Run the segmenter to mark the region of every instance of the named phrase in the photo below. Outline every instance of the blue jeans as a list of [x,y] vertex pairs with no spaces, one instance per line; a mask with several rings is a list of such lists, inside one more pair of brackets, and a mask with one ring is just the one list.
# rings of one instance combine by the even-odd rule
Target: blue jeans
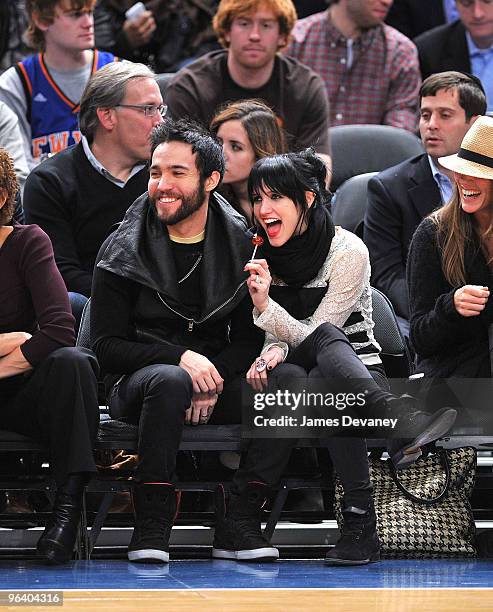
[[79,328],[83,310],[86,303],[87,303],[88,299],[87,297],[81,294],[74,292],[70,292],[68,293],[73,316],[74,316],[75,320],[75,334],[77,335]]

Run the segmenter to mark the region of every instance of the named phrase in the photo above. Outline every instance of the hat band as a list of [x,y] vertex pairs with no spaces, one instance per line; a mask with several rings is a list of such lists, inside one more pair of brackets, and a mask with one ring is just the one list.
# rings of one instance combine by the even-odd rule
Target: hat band
[[488,167],[493,168],[493,158],[491,157],[480,154],[463,148],[459,148],[458,156],[462,159],[480,164]]

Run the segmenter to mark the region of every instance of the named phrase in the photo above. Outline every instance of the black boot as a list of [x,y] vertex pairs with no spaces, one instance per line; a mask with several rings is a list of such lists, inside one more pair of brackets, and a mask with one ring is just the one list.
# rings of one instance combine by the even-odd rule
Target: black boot
[[88,481],[86,474],[71,474],[63,485],[58,489],[52,513],[47,523],[44,531],[37,543],[37,553],[51,564],[61,564],[69,561],[72,557],[74,546],[76,540],[81,514],[84,488]]
[[169,539],[175,517],[177,506],[176,492],[174,486],[169,484],[136,484],[132,491],[135,519],[135,527],[128,550],[128,559],[133,562],[150,563],[169,563]]
[[363,565],[380,559],[380,544],[376,529],[376,518],[373,503],[371,500],[369,507],[366,512],[355,507],[351,507],[343,511],[343,523],[340,537],[333,549],[328,552],[326,556],[326,563],[329,565]]
[[393,433],[401,437],[388,440],[388,452],[396,469],[406,468],[416,461],[422,454],[421,447],[436,441],[448,433],[454,425],[457,415],[457,410],[450,408],[444,408],[432,414],[426,412],[419,409],[417,400],[413,397],[408,395],[398,397],[387,400],[387,414],[389,418],[397,418],[398,422]]
[[244,491],[240,495],[233,492],[226,493],[223,486],[218,487],[216,499],[216,523],[212,554],[213,558],[253,561],[272,561],[278,559],[279,553],[262,534],[261,527],[261,510],[267,499],[269,488],[263,483],[248,483]]

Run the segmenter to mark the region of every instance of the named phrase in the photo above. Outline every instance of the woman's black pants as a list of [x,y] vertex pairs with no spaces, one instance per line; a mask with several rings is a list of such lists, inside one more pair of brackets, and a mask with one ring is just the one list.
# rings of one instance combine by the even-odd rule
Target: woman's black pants
[[97,378],[99,370],[96,358],[90,350],[76,347],[65,347],[54,351],[29,373],[0,380],[0,428],[28,436],[47,445],[50,451],[50,463],[54,477],[58,486],[62,485],[70,473],[96,472],[93,450],[99,423],[99,409],[97,391]]
[[[375,406],[384,404],[390,395],[387,390],[388,385],[383,366],[379,365],[367,367],[363,364],[345,335],[340,329],[328,323],[321,325],[290,353],[284,363],[277,366],[269,375],[277,378],[281,389],[283,378],[286,382],[298,378],[314,377],[329,380],[350,380],[355,392],[366,392],[367,404]],[[330,437],[323,441],[330,453],[334,468],[343,485],[345,507],[354,506],[363,509],[367,509],[371,491],[366,441],[362,438],[344,438]],[[250,439],[247,451],[242,456],[240,467],[234,478],[233,485],[238,491],[242,490],[248,482],[257,481],[263,482],[271,486],[277,485],[289,459],[291,449],[297,440],[288,438]]]

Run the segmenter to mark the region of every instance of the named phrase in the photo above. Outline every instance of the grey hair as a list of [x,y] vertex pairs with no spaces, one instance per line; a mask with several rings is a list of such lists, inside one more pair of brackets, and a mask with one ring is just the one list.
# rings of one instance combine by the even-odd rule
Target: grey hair
[[155,79],[155,73],[144,64],[125,61],[118,61],[105,65],[91,76],[81,97],[79,121],[80,130],[90,143],[93,139],[99,123],[97,108],[114,108],[123,101],[126,91],[126,84],[133,79],[146,78]]

